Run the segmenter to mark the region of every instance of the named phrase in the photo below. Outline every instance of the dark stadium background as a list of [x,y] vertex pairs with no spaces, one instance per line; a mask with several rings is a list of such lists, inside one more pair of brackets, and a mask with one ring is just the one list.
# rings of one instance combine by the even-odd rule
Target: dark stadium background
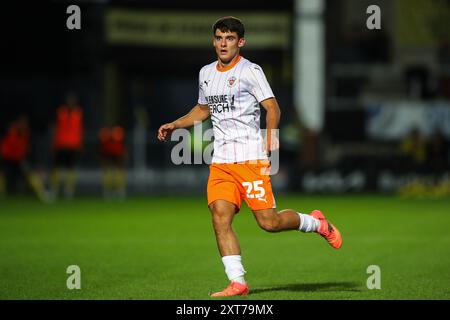
[[[429,12],[432,5],[448,9],[448,2],[442,1],[427,5],[416,1],[326,1],[322,19],[324,23],[324,97],[323,130],[313,132],[304,126],[295,105],[293,78],[302,76],[293,74],[294,36],[294,1],[261,2],[256,6],[251,1],[233,3],[236,12],[284,13],[292,26],[287,30],[290,41],[287,47],[244,49],[243,55],[264,67],[282,109],[281,130],[281,167],[284,179],[278,178],[281,190],[300,190],[317,192],[368,191],[394,192],[415,180],[410,176],[421,173],[416,180],[427,179],[436,183],[449,167],[448,142],[450,132],[448,128],[449,72],[448,13]],[[55,120],[55,110],[62,103],[67,92],[76,92],[85,115],[86,140],[80,166],[81,172],[98,169],[97,134],[102,125],[122,124],[126,129],[129,154],[128,168],[132,173],[139,165],[151,169],[184,170],[172,165],[169,160],[171,144],[159,144],[155,138],[158,126],[184,114],[196,102],[198,69],[215,58],[212,47],[180,45],[162,46],[141,43],[135,44],[110,43],[106,38],[108,30],[105,20],[110,9],[129,9],[144,12],[211,13],[209,25],[224,11],[223,4],[207,1],[82,1],[77,4],[81,7],[82,30],[69,30],[64,26],[68,15],[65,11],[70,2],[62,1],[46,2],[42,4],[28,4],[22,8],[17,7],[4,20],[2,69],[0,99],[2,114],[0,126],[3,133],[9,121],[22,114],[28,117],[32,129],[31,150],[28,159],[31,166],[45,172],[51,168],[52,160],[50,156],[51,126]],[[442,129],[447,141],[442,147],[448,150],[441,152],[443,166],[431,166],[431,154],[425,162],[415,165],[410,155],[401,152],[400,143],[409,136],[378,137],[369,133],[368,124],[371,107],[406,104],[430,109],[430,117],[440,118],[442,122],[420,127],[423,135],[431,142],[433,130]],[[368,30],[365,25],[369,15],[364,10],[371,4],[378,4],[381,10],[382,30]],[[144,186],[129,175],[129,192],[150,192],[161,187],[155,184]],[[81,173],[78,193],[98,192],[100,185],[94,181],[86,181]],[[145,117],[145,140],[141,146],[131,141],[137,125]],[[408,46],[403,25],[411,26],[410,33],[426,34],[425,39]],[[308,184],[303,178],[309,171],[322,187],[304,188]],[[393,172],[392,178],[403,182],[382,184],[381,171]],[[365,182],[352,184],[352,176],[361,174]],[[206,166],[192,166],[184,169],[206,171]],[[190,189],[202,190],[201,185],[193,181]],[[420,18],[420,8],[425,8],[426,18]],[[431,110],[436,103],[441,106],[439,111]],[[134,149],[144,150],[144,155]],[[264,127],[264,113],[261,118]]]

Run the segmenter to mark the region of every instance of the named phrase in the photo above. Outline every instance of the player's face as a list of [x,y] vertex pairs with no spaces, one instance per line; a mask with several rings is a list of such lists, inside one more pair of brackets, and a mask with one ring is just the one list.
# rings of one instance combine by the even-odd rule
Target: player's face
[[213,40],[213,44],[215,48],[217,56],[222,63],[229,63],[235,56],[239,54],[239,49],[244,46],[245,42],[244,38],[238,39],[237,32],[223,32],[217,29]]

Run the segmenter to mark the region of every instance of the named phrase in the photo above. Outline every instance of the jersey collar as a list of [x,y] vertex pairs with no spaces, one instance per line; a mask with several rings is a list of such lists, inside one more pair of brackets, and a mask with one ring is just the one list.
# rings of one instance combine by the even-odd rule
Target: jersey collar
[[216,67],[217,71],[221,72],[225,72],[231,69],[241,60],[241,56],[239,54],[234,61],[232,63],[225,67],[220,67],[219,62],[217,62]]

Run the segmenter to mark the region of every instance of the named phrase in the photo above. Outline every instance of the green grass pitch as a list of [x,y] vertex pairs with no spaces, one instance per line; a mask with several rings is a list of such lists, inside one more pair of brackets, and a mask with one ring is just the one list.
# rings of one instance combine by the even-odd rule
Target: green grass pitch
[[[110,202],[92,198],[82,198],[72,201],[62,201],[49,205],[42,204],[31,198],[0,199],[0,299],[209,299],[208,292],[222,289],[228,284],[214,239],[210,216],[203,196],[181,197],[153,197],[131,198],[122,202]],[[450,299],[450,199],[406,199],[384,196],[324,196],[280,195],[277,199],[278,209],[291,208],[306,212],[320,208],[340,230],[345,241],[341,250],[333,250],[320,236],[293,231],[271,234],[259,229],[251,213],[245,205],[235,219],[234,226],[241,243],[243,259],[251,292],[250,296],[237,298],[246,300],[285,299]],[[81,290],[68,290],[66,286],[67,275],[66,270],[69,265],[78,265],[81,270]],[[366,285],[369,265],[378,265],[381,270],[381,289],[369,290]]]

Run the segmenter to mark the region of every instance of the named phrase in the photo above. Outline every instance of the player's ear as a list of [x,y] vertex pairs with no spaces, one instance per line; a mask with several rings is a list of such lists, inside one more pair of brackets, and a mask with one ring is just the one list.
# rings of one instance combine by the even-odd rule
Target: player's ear
[[244,38],[240,38],[238,41],[238,47],[241,48],[245,45],[245,40]]

